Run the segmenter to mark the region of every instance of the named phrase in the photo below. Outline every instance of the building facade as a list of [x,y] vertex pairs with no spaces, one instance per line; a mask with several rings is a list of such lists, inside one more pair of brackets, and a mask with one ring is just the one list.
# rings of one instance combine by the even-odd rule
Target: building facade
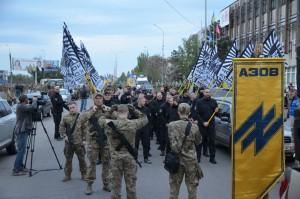
[[285,69],[286,78],[285,79],[285,84],[292,83],[296,86],[296,45],[297,29],[297,17],[299,0],[237,0],[221,11],[221,21],[225,21],[225,23],[221,23],[222,27],[222,34],[225,38],[227,36],[232,40],[236,39],[238,48],[242,51],[246,46],[248,42],[252,40],[256,45],[256,54],[260,53],[265,39],[272,30],[275,30],[283,46],[287,65]]

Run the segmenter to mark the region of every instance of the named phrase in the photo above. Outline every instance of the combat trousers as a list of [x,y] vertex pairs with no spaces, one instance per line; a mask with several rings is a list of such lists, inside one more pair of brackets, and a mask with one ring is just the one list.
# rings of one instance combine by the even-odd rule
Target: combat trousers
[[79,162],[80,171],[82,176],[85,176],[86,174],[87,167],[85,159],[85,149],[83,145],[77,144],[72,144],[65,142],[64,153],[66,159],[64,171],[66,176],[70,177],[71,176],[72,168],[72,162],[74,153],[76,154]]
[[129,154],[128,156],[112,157],[111,161],[112,179],[112,190],[111,199],[121,199],[121,191],[122,179],[124,175],[125,184],[126,184],[127,199],[136,199],[136,191],[137,171],[137,166],[135,160]]
[[186,166],[180,165],[178,172],[175,174],[171,174],[169,175],[170,193],[170,199],[178,199],[178,196],[180,191],[180,187],[183,180],[183,177],[185,177],[185,183],[187,187],[188,193],[188,199],[197,199],[197,189],[199,182],[203,175],[201,170],[199,166],[198,166],[196,162],[192,162],[194,163],[186,164]]
[[104,187],[109,186],[111,181],[110,166],[110,154],[108,145],[106,145],[103,147],[99,147],[99,146],[94,140],[92,144],[88,144],[87,152],[87,156],[89,160],[89,165],[87,171],[86,181],[89,183],[93,183],[96,178],[96,165],[99,154],[99,152],[101,156],[102,168],[102,179],[103,185]]

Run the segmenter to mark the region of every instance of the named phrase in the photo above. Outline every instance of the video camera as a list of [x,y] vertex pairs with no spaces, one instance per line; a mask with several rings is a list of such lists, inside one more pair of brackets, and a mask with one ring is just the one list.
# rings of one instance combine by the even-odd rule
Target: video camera
[[[38,121],[42,121],[42,106],[46,104],[46,102],[38,96],[32,96],[35,97],[39,98],[37,100],[37,107],[32,114],[32,121],[34,122]],[[32,104],[32,98],[27,100],[29,101],[29,104]]]

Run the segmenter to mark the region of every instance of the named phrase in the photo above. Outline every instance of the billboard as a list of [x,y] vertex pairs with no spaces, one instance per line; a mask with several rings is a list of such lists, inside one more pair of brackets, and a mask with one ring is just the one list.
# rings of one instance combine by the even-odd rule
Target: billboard
[[12,58],[12,70],[25,71],[26,71],[28,67],[37,67],[41,68],[42,66],[42,62],[41,60],[33,59],[14,58]]
[[57,60],[51,60],[33,59],[16,58],[12,58],[12,70],[21,71],[26,71],[28,67],[38,67],[41,71],[43,68],[44,72],[54,72],[58,71],[59,65],[59,61]]
[[8,71],[4,70],[0,70],[0,85],[2,85],[8,83]]
[[230,10],[228,6],[227,8],[226,8],[220,12],[220,25],[221,27],[225,27],[225,26],[229,25],[229,12]]
[[44,72],[54,72],[58,71],[59,67],[59,60],[43,60],[43,65],[42,65]]
[[284,59],[279,58],[275,59],[265,58],[245,58],[243,59],[234,59],[234,94],[232,140],[232,195],[232,199],[254,199],[263,198],[282,175],[285,167],[284,163],[283,136],[283,113]]

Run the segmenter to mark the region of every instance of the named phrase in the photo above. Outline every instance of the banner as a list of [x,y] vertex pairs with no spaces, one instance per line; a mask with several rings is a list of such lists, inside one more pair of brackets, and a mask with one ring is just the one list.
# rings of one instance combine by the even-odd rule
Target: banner
[[234,92],[232,140],[232,158],[233,162],[232,173],[232,199],[254,199],[263,198],[282,175],[285,167],[284,163],[283,136],[283,111],[284,63],[284,59],[269,59],[265,58],[257,59],[248,58],[244,59],[234,59]]
[[220,12],[220,25],[221,27],[225,27],[225,26],[229,25],[229,20],[230,22],[229,18],[230,18],[229,16],[230,8],[228,7],[224,9]]
[[222,64],[217,73],[217,80],[214,86],[214,87],[218,87],[223,84],[226,83],[230,89],[231,85],[232,87],[232,81],[233,63],[233,59],[237,57],[237,50],[236,41],[235,39],[231,47],[228,52],[226,57]]
[[75,43],[66,25],[67,24],[64,24],[63,31],[63,48],[62,53],[63,59],[63,63],[62,65],[66,67],[68,69],[70,77],[68,79],[72,78],[77,85],[81,83],[85,82],[85,71],[82,64],[80,59],[78,53],[80,50]]
[[87,50],[82,42],[81,43],[81,51],[79,52],[79,56],[81,60],[84,65],[85,69],[89,74],[92,81],[92,82],[97,89],[100,90],[103,88],[104,84],[103,80],[100,77],[98,73],[92,63],[91,59]]

